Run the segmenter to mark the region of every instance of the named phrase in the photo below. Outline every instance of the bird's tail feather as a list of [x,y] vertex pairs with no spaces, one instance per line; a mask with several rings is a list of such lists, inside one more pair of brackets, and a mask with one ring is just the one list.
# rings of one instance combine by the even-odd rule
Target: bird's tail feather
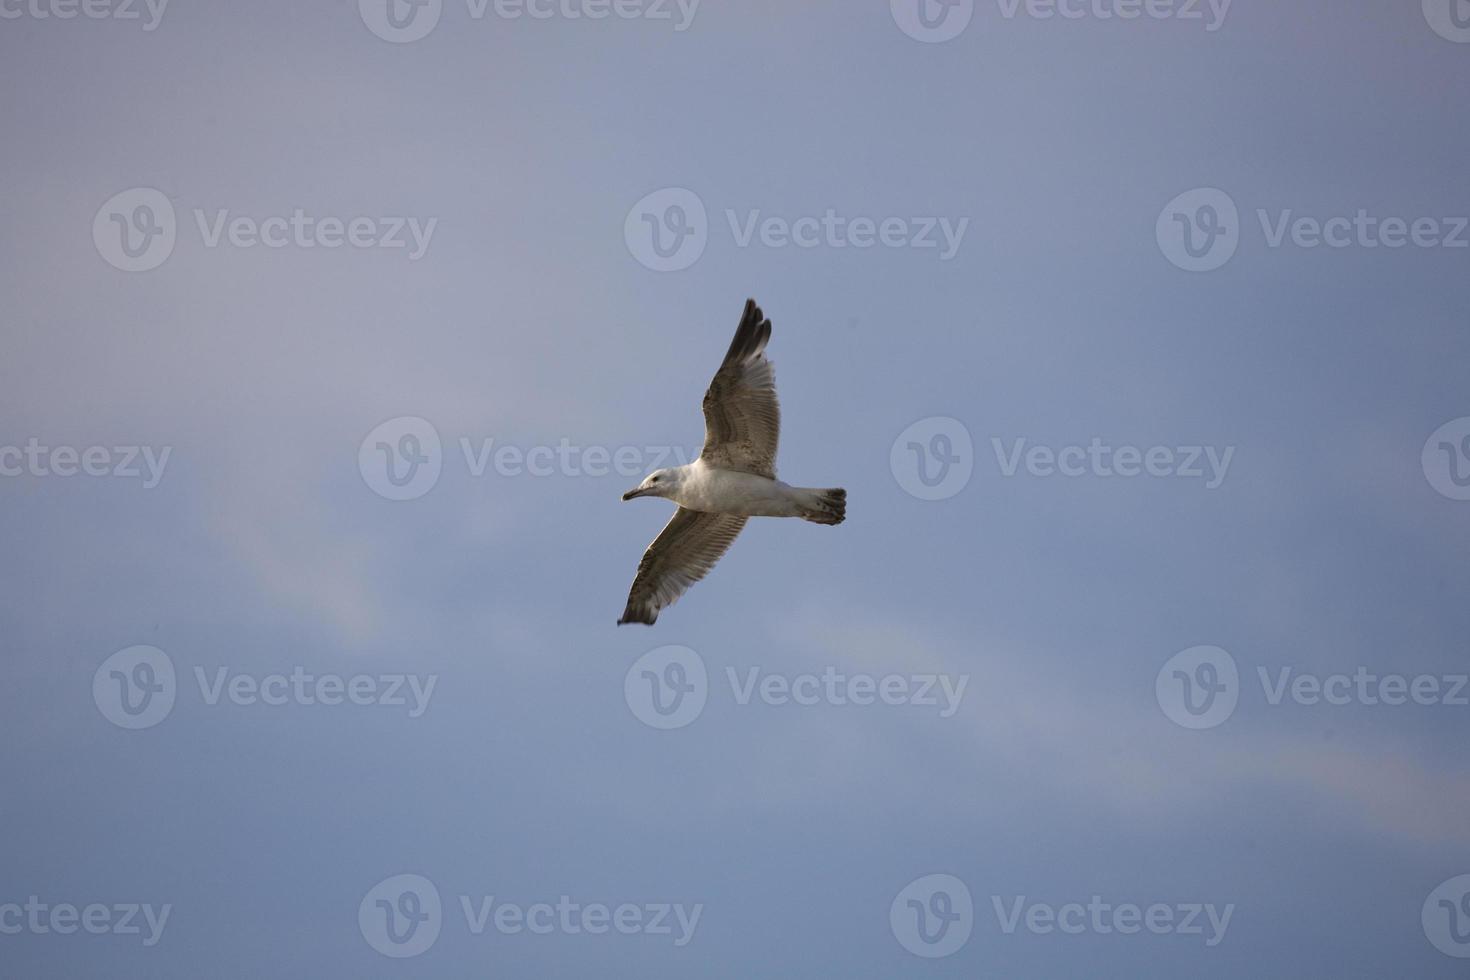
[[845,519],[846,499],[846,490],[841,488],[829,488],[825,489],[805,489],[809,502],[800,515],[804,520],[825,525],[834,525],[842,523]]

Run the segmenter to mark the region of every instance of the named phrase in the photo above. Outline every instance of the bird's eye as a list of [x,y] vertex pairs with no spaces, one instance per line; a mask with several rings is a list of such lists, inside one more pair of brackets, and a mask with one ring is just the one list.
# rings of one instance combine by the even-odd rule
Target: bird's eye
[[655,483],[659,482],[659,476],[655,476],[651,478],[651,482]]

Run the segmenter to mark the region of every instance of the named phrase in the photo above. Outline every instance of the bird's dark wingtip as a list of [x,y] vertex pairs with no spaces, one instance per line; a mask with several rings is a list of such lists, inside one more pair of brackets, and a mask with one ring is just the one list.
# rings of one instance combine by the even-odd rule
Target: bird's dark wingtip
[[650,614],[645,612],[641,612],[629,607],[618,620],[616,625],[620,626],[627,624],[653,625],[657,618],[657,613]]
[[760,307],[753,298],[748,298],[739,324],[725,358],[725,362],[743,362],[759,354],[770,337],[771,325]]
[[759,326],[765,318],[762,310],[754,298],[748,298],[744,309],[738,329],[743,330],[753,329]]

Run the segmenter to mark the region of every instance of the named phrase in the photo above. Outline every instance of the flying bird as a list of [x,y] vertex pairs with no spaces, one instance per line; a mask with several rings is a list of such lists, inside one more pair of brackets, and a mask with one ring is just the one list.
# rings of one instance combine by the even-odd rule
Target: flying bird
[[638,497],[664,497],[680,505],[676,513],[643,554],[619,624],[632,623],[654,624],[660,612],[706,575],[727,550],[750,516],[795,517],[823,525],[839,525],[845,518],[846,490],[839,488],[815,489],[790,486],[776,478],[775,466],[780,420],[772,363],[763,355],[772,327],[753,298],[747,303],[731,344],[703,399],[706,435],[701,456],[691,464],[653,471],[639,486],[622,495],[624,502]]

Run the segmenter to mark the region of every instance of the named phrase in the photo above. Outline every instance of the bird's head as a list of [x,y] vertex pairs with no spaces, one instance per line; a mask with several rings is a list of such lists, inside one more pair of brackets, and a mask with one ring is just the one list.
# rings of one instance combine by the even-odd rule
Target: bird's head
[[668,497],[678,484],[680,476],[679,471],[672,469],[659,469],[648,475],[639,486],[623,494],[622,499],[626,501],[639,497]]

